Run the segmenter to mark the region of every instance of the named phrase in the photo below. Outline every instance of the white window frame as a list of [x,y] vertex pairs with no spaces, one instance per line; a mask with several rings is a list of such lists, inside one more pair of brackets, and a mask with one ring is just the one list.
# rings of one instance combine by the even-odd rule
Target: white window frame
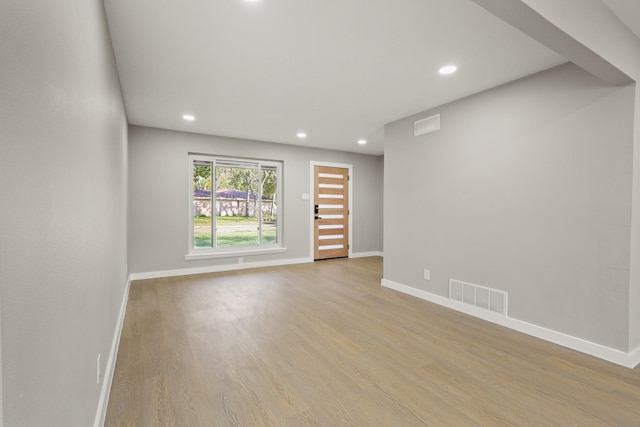
[[[287,248],[283,246],[282,236],[283,196],[282,185],[283,163],[278,161],[261,160],[210,155],[196,154],[189,154],[188,159],[189,176],[188,187],[189,200],[188,209],[188,249],[184,260],[193,260],[255,255],[285,252]],[[212,162],[213,169],[212,174],[212,203],[215,203],[215,172],[216,162],[222,162],[226,167],[231,163],[236,163],[239,168],[245,165],[249,167],[254,166],[258,167],[267,166],[276,168],[277,178],[277,194],[276,243],[272,244],[261,244],[248,246],[222,247],[194,247],[193,209],[194,203],[193,178],[194,164],[197,161]],[[215,227],[215,215],[212,220],[212,227]],[[212,216],[215,211],[215,205],[212,205]]]

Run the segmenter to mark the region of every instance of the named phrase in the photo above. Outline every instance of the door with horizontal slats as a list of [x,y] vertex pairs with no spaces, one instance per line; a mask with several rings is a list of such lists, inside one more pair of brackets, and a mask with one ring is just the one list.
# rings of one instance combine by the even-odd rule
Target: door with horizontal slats
[[314,255],[315,260],[344,257],[348,257],[348,217],[349,213],[348,208],[348,185],[349,177],[347,168],[315,166],[314,175]]

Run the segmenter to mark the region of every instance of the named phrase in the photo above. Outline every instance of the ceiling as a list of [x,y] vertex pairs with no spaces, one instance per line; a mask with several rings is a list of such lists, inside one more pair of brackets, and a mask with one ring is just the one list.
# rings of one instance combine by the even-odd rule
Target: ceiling
[[605,4],[636,36],[640,38],[640,1],[636,0],[601,0],[603,4]]
[[[468,0],[104,0],[126,107],[129,123],[160,128],[373,154],[383,154],[383,128],[386,123],[549,68],[565,62],[563,58]],[[640,13],[640,3],[635,0],[602,0],[619,16],[625,17]],[[458,65],[457,74],[440,76],[437,69],[448,64]],[[197,118],[190,123],[181,118],[187,112]],[[306,140],[297,139],[296,134],[301,131],[307,132]],[[357,145],[357,139],[367,139],[367,145]]]

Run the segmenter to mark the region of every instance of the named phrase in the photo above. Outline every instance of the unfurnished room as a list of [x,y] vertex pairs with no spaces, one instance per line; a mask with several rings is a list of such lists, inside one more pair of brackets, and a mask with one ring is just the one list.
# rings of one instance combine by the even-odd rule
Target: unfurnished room
[[322,426],[640,426],[640,88],[640,2],[633,0],[62,0],[54,2],[2,0],[0,8],[0,427]]

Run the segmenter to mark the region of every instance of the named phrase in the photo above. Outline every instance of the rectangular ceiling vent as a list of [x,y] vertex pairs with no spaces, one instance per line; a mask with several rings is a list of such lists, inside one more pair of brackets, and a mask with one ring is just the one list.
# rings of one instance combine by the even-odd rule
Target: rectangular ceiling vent
[[449,280],[449,298],[453,300],[468,304],[506,316],[508,315],[508,295],[506,292],[453,279]]
[[414,136],[418,136],[424,134],[436,131],[440,129],[440,114],[436,114],[436,115],[425,118],[414,122]]

